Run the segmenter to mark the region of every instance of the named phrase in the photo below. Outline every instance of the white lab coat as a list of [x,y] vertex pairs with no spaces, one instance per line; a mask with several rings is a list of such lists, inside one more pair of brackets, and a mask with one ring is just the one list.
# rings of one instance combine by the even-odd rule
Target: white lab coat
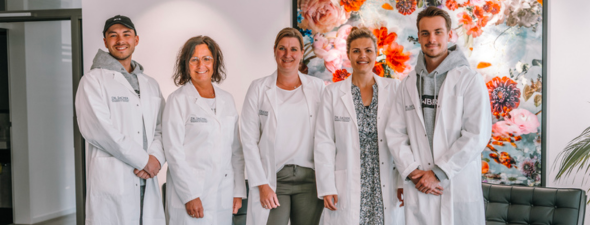
[[[75,102],[78,123],[80,131],[87,143],[87,176],[86,225],[127,224],[139,224],[140,214],[140,178],[133,173],[134,169],[142,170],[147,164],[149,155],[154,155],[162,165],[166,163],[161,140],[161,115],[165,103],[157,83],[154,79],[143,74],[137,74],[141,95],[141,99],[136,93],[124,76],[120,72],[104,69],[94,69],[82,77],[77,92]],[[165,225],[165,217],[157,178],[146,179],[146,185],[143,209],[143,225]],[[148,150],[143,150],[143,123],[145,123],[145,131],[147,136]]]
[[[213,112],[204,98],[200,96],[197,90],[190,81],[169,95],[163,116],[163,140],[166,156],[168,160],[167,185],[167,211],[169,219],[168,224],[174,225],[179,224],[207,224],[232,225],[232,210],[234,197],[246,198],[246,189],[244,177],[244,160],[238,133],[238,115],[233,98],[231,94],[215,86],[214,87],[216,98],[216,112]],[[185,203],[200,197],[204,211],[204,218],[191,218],[186,211]]]
[[[247,225],[254,225],[267,224],[267,222],[270,210],[263,208],[260,202],[260,194],[257,186],[267,184],[276,192],[276,177],[275,150],[281,146],[275,146],[276,132],[289,132],[289,130],[277,130],[277,119],[280,115],[276,114],[278,107],[276,89],[277,72],[270,75],[253,81],[249,88],[243,104],[241,126],[241,136],[246,164],[246,169],[250,188],[247,215]],[[321,93],[325,85],[323,81],[317,78],[299,73],[299,77],[301,81],[303,90],[307,104],[309,115],[309,121],[312,125],[309,132],[314,132],[315,124],[316,111],[319,106]]]
[[[488,91],[481,76],[466,66],[461,66],[449,71],[447,76],[440,89],[433,141],[433,155],[430,149],[429,142],[424,126],[421,104],[418,94],[416,82],[417,77],[414,71],[403,81],[397,94],[390,114],[386,131],[386,136],[397,166],[404,180],[405,212],[407,224],[452,225],[481,225],[485,224],[484,204],[481,186],[481,153],[491,137],[491,115]],[[449,179],[439,183],[444,189],[442,196],[436,196],[419,192],[413,183],[405,178],[415,169],[432,170],[436,164],[445,172]]]
[[[319,110],[315,135],[315,146],[314,153],[318,193],[320,199],[328,195],[338,195],[337,211],[332,211],[324,207],[322,224],[337,225],[358,225],[360,220],[361,194],[361,179],[360,144],[357,117],[351,91],[352,76],[343,81],[327,86],[322,98],[322,104]],[[397,181],[399,176],[391,154],[387,147],[384,131],[386,125],[385,121],[389,111],[389,106],[396,90],[400,84],[399,80],[384,78],[373,75],[378,87],[378,105],[377,122],[380,174],[384,209],[384,225],[397,225],[403,223],[403,208],[398,207],[397,192],[398,185]]]

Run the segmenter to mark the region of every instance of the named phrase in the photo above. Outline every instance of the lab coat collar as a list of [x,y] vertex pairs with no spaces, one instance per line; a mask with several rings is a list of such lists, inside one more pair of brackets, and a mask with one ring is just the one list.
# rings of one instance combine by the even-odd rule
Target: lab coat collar
[[375,74],[373,74],[374,78],[378,88],[378,100],[377,98],[378,104],[378,111],[377,116],[380,118],[384,108],[385,100],[383,99],[389,99],[387,98],[386,98],[385,94],[395,94],[393,93],[387,93],[383,90],[387,90],[386,89],[389,84],[389,82],[383,82],[382,78],[383,79],[391,79],[389,78],[383,78]]
[[274,72],[274,73],[265,80],[265,85],[267,88],[265,95],[270,103],[271,107],[273,111],[272,115],[274,116],[275,120],[275,122],[278,121],[278,106],[276,100],[276,91],[277,71]]
[[192,97],[195,98],[195,104],[196,104],[203,109],[206,113],[207,114],[213,117],[219,122],[219,118],[218,117],[222,112],[224,107],[224,103],[222,95],[223,95],[222,90],[221,90],[216,86],[212,84],[215,92],[216,108],[216,112],[213,112],[208,104],[205,99],[205,98],[200,95],[197,90],[192,83],[192,81],[188,81],[183,87],[183,92],[187,95]]
[[[422,125],[423,129],[425,129],[424,122],[423,113],[421,106],[421,101],[419,98],[416,82],[417,82],[417,75],[415,71],[411,71],[407,78],[405,82],[407,93],[409,96],[411,101],[414,106],[415,110],[414,111],[418,116]],[[408,105],[404,105],[405,108]]]
[[352,81],[352,76],[349,76],[348,78],[343,81],[343,85],[340,86],[341,95],[341,99],[343,102],[345,106],[348,111],[351,118],[354,123],[354,124],[358,131],[358,125],[357,118],[351,91]]
[[[113,73],[113,79],[121,84],[127,89],[135,95],[133,96],[137,96],[137,94],[129,82],[120,72],[117,71],[107,70],[110,71]],[[143,76],[144,82],[144,87],[146,82],[147,84],[147,79],[144,77]],[[140,81],[140,93],[142,89],[143,89]],[[139,81],[140,79],[140,74],[137,75],[138,79]]]

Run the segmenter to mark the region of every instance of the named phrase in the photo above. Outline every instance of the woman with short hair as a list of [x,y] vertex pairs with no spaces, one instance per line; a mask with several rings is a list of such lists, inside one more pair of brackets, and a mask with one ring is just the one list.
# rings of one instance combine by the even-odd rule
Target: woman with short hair
[[189,39],[183,46],[177,58],[173,79],[176,85],[182,85],[169,96],[163,115],[163,140],[165,153],[168,160],[167,185],[166,201],[167,201],[168,224],[232,224],[232,211],[235,215],[241,206],[242,198],[246,198],[246,190],[244,176],[244,159],[238,133],[238,115],[232,95],[212,83],[219,83],[225,79],[225,70],[222,52],[217,43],[208,36],[199,36]]
[[258,225],[262,224],[277,225],[286,225],[290,221],[292,225],[311,225],[318,224],[321,215],[323,203],[317,196],[313,154],[313,134],[315,127],[316,110],[320,102],[320,96],[324,87],[323,80],[299,73],[298,68],[303,56],[303,39],[299,31],[293,28],[285,28],[278,33],[273,47],[277,69],[273,74],[253,81],[246,95],[242,110],[241,131],[241,138],[243,146],[250,191],[248,204],[247,225]]

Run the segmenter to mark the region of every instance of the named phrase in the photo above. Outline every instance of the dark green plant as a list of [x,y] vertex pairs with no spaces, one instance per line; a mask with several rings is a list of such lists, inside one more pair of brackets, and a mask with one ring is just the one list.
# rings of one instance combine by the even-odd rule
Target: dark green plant
[[[585,174],[589,174],[590,168],[590,127],[588,127],[578,136],[569,142],[563,151],[559,153],[553,167],[555,168],[559,162],[559,169],[557,174],[555,178],[556,182],[569,176],[573,173],[576,174],[583,169]],[[585,176],[583,180],[584,183]],[[587,202],[590,203],[590,200]]]

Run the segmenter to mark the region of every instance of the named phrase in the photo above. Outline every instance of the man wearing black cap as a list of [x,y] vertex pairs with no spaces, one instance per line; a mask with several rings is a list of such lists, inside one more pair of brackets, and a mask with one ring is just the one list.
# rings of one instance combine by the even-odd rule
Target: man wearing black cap
[[143,73],[143,67],[131,58],[139,39],[134,25],[128,17],[118,15],[107,20],[103,30],[104,42],[108,52],[99,50],[95,57],[90,71],[82,77],[77,92],[75,103],[78,123],[80,131],[87,142],[87,180],[86,225],[118,224],[141,225],[165,225],[164,213],[156,176],[165,160],[161,138],[161,115],[165,104],[157,82]]

